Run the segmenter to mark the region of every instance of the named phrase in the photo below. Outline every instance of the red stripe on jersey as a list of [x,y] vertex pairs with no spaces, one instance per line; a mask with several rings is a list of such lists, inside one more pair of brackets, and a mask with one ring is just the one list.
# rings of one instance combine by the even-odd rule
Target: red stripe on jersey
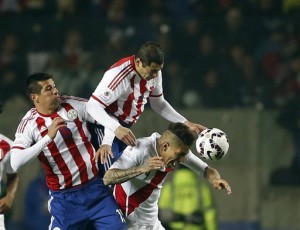
[[149,97],[159,97],[163,95],[164,94],[154,95],[150,94]]
[[[169,172],[164,172],[157,170],[155,175],[152,179],[150,183],[143,187],[138,190],[134,193],[128,197],[128,207],[125,213],[123,210],[123,213],[127,216],[128,216],[146,200],[147,200],[154,190],[158,188],[158,184],[160,184],[167,174]],[[121,185],[115,187],[115,193],[116,199],[118,203],[121,208],[124,207],[126,208],[126,204],[127,196],[124,191]]]
[[115,187],[115,195],[114,193],[117,202],[120,208],[125,216],[129,216],[126,213],[126,203],[127,197],[126,193],[123,188],[121,184],[116,184]]
[[163,172],[157,169],[156,174],[152,179],[151,182],[142,188],[137,191],[129,197],[128,205],[129,203],[130,205],[128,209],[128,215],[130,215],[134,210],[136,208],[142,203],[152,194],[153,190],[157,189],[157,185],[165,178],[168,172]]
[[92,98],[100,103],[106,107],[108,106],[98,98],[92,94],[91,98],[92,96]]
[[49,163],[49,162],[47,158],[42,151],[38,156],[38,158],[40,161],[45,171],[46,179],[47,186],[53,190],[58,190],[60,189],[58,177],[54,172],[53,169]]
[[1,140],[0,143],[0,148],[1,152],[0,150],[1,156],[0,154],[0,159],[1,161],[10,150],[11,148],[10,144],[6,141],[5,140]]
[[135,69],[134,61],[134,57],[135,57],[133,54],[132,56],[126,57],[121,59],[112,65],[109,69],[111,69],[121,65],[129,61],[130,64],[133,69]]
[[132,124],[133,123],[135,123],[137,119],[143,111],[143,103],[144,95],[147,90],[146,86],[147,82],[146,80],[141,80],[140,83],[140,91],[141,95],[138,100],[137,103],[137,107],[136,105],[137,110],[137,114],[131,118],[133,118]]
[[[88,175],[86,166],[85,162],[82,157],[73,139],[74,138],[67,138],[63,136],[68,148],[72,155],[79,169],[82,184],[83,183],[88,181]],[[92,169],[94,176],[98,175],[98,171],[95,164],[93,162],[94,153],[92,145],[89,141],[88,137],[85,134],[82,126],[82,122],[80,121],[78,117],[74,120],[74,121],[80,135],[90,156],[90,160],[92,163]],[[64,103],[61,105],[68,111],[72,109],[74,108],[69,104],[65,103]]]
[[113,114],[118,111],[118,102],[116,101],[111,104],[105,109],[106,111],[107,112],[111,114]]
[[111,90],[115,90],[118,85],[119,85],[122,80],[126,78],[133,69],[132,69],[130,65],[127,66],[119,72],[116,76],[110,83],[108,86]]
[[[52,141],[48,146],[48,148],[55,162],[58,166],[59,169],[64,178],[65,184],[66,184],[65,188],[71,187],[72,185],[72,177],[70,172],[56,145],[54,141]],[[36,121],[37,123],[38,128],[40,131],[42,136],[44,136],[48,133],[48,129],[46,132],[43,132],[42,127],[46,127],[44,119],[40,117],[38,117]],[[57,176],[53,174],[53,178],[55,176],[57,177],[56,181],[57,183],[52,187],[48,187],[53,190],[57,190],[60,189],[59,181]],[[48,178],[49,175],[46,175],[47,183],[48,184],[49,183]]]

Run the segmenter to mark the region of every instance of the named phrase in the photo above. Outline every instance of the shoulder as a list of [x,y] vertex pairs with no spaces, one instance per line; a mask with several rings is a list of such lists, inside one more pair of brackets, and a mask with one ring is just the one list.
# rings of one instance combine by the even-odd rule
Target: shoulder
[[61,95],[63,96],[60,96],[61,103],[86,103],[88,100],[84,98],[73,96],[65,95]]
[[38,113],[36,109],[37,108],[33,108],[29,110],[24,116],[19,124],[17,131],[18,132],[23,132],[26,127],[31,127],[30,123],[31,124],[35,121],[38,115]]

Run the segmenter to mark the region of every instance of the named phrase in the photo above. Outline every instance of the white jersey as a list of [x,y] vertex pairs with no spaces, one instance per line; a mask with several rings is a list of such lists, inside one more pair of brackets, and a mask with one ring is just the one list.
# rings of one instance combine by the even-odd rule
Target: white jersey
[[18,127],[15,140],[12,149],[14,156],[13,161],[17,155],[15,151],[22,150],[28,148],[42,139],[48,132],[48,128],[55,117],[62,117],[66,122],[67,127],[59,130],[55,138],[48,144],[44,147],[42,151],[37,153],[40,161],[46,173],[46,179],[48,187],[52,190],[58,190],[72,188],[87,182],[98,175],[98,169],[93,159],[95,151],[90,141],[90,134],[85,121],[95,122],[86,112],[86,100],[79,98],[65,96],[61,96],[61,102],[58,110],[51,115],[45,115],[38,113],[35,108],[31,109],[23,118]]
[[[151,226],[158,218],[158,200],[160,195],[160,191],[167,174],[173,170],[169,168],[164,168],[160,170],[152,170],[148,173],[142,174],[121,184],[116,184],[114,188],[114,195],[120,207],[124,214],[129,225],[144,225]],[[111,166],[111,168],[126,169],[142,165],[151,157],[158,156],[156,149],[156,139],[160,137],[159,133],[154,133],[149,137],[141,138],[137,140],[137,145],[134,147],[128,146],[124,151],[120,158]],[[190,151],[184,158],[184,165],[185,165],[191,168],[199,174],[202,174],[207,166],[208,165],[198,158]]]
[[130,125],[136,122],[143,111],[148,98],[151,97],[159,97],[163,95],[162,80],[162,74],[160,70],[157,77],[148,81],[147,81],[140,76],[136,71],[134,63],[134,55],[122,59],[115,63],[110,69],[106,71],[102,79],[92,95],[92,98],[100,103],[107,113],[113,114],[120,121]]
[[4,174],[12,174],[14,173],[11,167],[9,162],[10,154],[10,150],[13,143],[10,139],[5,136],[1,134],[0,135],[0,194],[1,192],[1,186]]

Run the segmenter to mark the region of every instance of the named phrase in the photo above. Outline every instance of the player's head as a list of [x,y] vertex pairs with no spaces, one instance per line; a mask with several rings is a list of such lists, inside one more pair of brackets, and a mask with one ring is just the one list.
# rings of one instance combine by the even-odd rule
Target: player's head
[[55,86],[54,82],[52,79],[53,76],[45,73],[37,73],[30,75],[26,80],[26,92],[28,96],[33,102],[35,106],[41,105],[46,106],[57,106],[59,102],[59,96],[58,91]]
[[158,76],[159,71],[163,68],[164,60],[164,54],[159,44],[154,42],[149,41],[141,46],[138,50],[135,56],[135,66],[137,71],[140,75],[140,76],[146,80],[149,80],[154,78]]
[[171,123],[166,131],[164,131],[158,141],[159,149],[159,153],[161,157],[162,155],[164,163],[168,167],[174,167],[176,163],[180,162],[182,159],[189,151],[190,146],[191,146],[197,137],[197,133],[193,131],[187,126],[182,123]]

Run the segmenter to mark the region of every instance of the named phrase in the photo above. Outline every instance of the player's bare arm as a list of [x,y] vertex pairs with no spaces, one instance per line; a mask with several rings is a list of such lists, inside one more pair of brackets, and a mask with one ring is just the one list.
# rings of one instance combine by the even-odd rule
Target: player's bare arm
[[56,135],[58,130],[61,128],[66,126],[65,122],[62,118],[58,117],[54,118],[52,123],[48,130],[48,135],[52,140],[54,139]]
[[141,174],[146,173],[152,170],[158,169],[164,166],[164,164],[161,157],[156,156],[158,157],[153,157],[148,159],[143,165],[134,167],[127,169],[109,169],[105,174],[103,180],[104,184],[107,185],[121,183],[125,182]]
[[0,199],[0,214],[3,214],[11,210],[13,203],[15,199],[15,196],[18,186],[19,177],[17,173],[13,173],[15,174],[7,174],[7,191],[5,196]]
[[94,158],[97,163],[100,157],[100,161],[102,165],[103,164],[107,162],[107,159],[109,155],[113,158],[114,158],[114,155],[111,149],[111,146],[106,144],[102,144],[104,145],[101,145],[99,149],[97,151]]
[[209,166],[205,169],[204,177],[211,183],[213,187],[219,190],[224,189],[226,189],[227,193],[227,194],[231,194],[231,188],[227,181],[221,178],[220,174],[219,173],[216,169]]
[[186,124],[187,126],[198,134],[202,132],[204,130],[208,128],[204,126],[199,124],[193,123],[187,120],[187,121],[184,122],[185,126]]
[[125,127],[121,126],[120,126],[115,130],[115,134],[117,138],[118,138],[126,144],[130,146],[135,146],[136,144],[136,138],[132,131],[129,129]]

